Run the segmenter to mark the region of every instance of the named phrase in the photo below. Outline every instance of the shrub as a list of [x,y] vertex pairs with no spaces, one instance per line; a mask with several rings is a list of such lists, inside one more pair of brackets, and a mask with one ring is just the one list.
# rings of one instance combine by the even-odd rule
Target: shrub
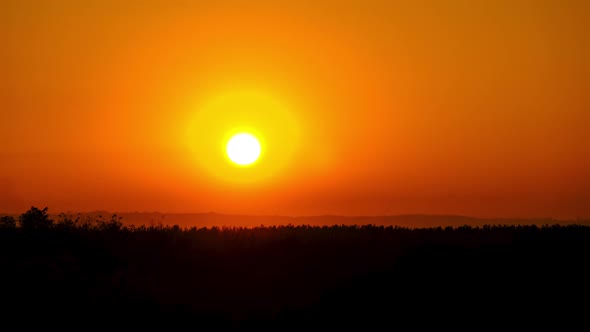
[[16,221],[14,217],[10,216],[4,216],[0,217],[0,229],[12,229],[16,227]]
[[20,226],[24,229],[46,229],[50,228],[53,224],[53,220],[49,218],[48,211],[47,207],[41,210],[34,206],[27,211],[19,216]]

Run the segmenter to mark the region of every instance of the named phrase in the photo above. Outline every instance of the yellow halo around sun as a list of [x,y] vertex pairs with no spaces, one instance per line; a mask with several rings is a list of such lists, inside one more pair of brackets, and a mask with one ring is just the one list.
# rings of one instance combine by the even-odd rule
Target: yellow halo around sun
[[231,137],[226,146],[226,154],[231,161],[239,166],[248,166],[253,164],[259,159],[261,152],[261,147],[260,143],[256,137],[248,133],[240,133]]
[[250,185],[267,183],[270,179],[276,179],[296,157],[299,150],[300,132],[299,122],[292,110],[293,106],[263,91],[247,89],[231,91],[212,96],[195,107],[194,115],[187,119],[186,143],[189,149],[187,155],[194,160],[199,168],[195,173],[198,177],[204,175],[212,183],[219,184],[218,180],[233,185],[241,184]]

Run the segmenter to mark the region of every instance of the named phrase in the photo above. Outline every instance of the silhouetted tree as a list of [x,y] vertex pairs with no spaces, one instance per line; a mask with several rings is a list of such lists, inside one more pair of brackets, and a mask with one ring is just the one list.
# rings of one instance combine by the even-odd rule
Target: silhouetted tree
[[10,216],[2,216],[4,217],[0,217],[0,229],[11,229],[16,227],[16,221],[14,217]]
[[109,220],[104,220],[101,215],[98,220],[96,220],[97,224],[96,227],[98,230],[105,231],[120,231],[123,226],[122,222],[121,221],[122,217],[120,217],[115,214],[113,214]]
[[70,214],[60,213],[54,223],[53,228],[60,230],[75,230],[79,228],[84,228],[84,221],[79,213],[75,216]]
[[53,224],[53,220],[49,218],[48,211],[47,207],[41,210],[34,206],[27,211],[19,216],[20,226],[24,229],[45,229],[50,228]]

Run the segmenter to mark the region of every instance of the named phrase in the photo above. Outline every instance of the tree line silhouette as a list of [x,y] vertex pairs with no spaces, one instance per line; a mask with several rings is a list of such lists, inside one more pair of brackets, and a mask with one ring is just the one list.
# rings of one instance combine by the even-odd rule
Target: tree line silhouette
[[16,229],[17,225],[24,230],[76,229],[113,230],[120,230],[123,226],[121,218],[114,214],[109,219],[105,219],[101,214],[95,218],[91,217],[82,217],[79,213],[76,217],[65,213],[59,213],[57,223],[52,219],[48,213],[48,207],[41,209],[34,206],[18,217],[18,224],[16,219],[11,216],[4,216],[0,217],[0,229]]
[[197,321],[201,324],[238,324],[269,322],[294,326],[322,322],[332,327],[345,326],[354,322],[391,323],[410,322],[417,327],[430,322],[457,324],[466,320],[458,315],[498,324],[513,319],[567,317],[583,317],[588,307],[590,273],[587,268],[590,256],[590,227],[579,225],[496,225],[423,228],[365,225],[343,226],[288,225],[284,226],[184,228],[175,225],[125,226],[118,216],[87,218],[62,213],[53,221],[45,208],[33,207],[16,218],[7,216],[0,218],[0,291],[2,298],[1,315],[5,321],[25,311],[27,315],[50,314],[56,316],[67,314],[78,317],[127,318],[134,315],[167,321]]

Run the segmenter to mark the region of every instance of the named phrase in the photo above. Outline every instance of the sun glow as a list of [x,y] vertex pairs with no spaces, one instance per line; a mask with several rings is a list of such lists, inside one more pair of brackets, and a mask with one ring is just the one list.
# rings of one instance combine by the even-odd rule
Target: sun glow
[[256,137],[248,133],[240,133],[233,136],[226,145],[226,151],[227,155],[232,162],[240,166],[248,166],[253,164],[259,159],[261,152],[261,146]]
[[191,151],[187,155],[195,159],[199,168],[197,175],[206,174],[209,179],[233,184],[262,185],[271,179],[277,179],[295,158],[300,138],[300,124],[291,111],[294,107],[284,99],[259,90],[248,89],[227,92],[212,96],[194,108],[196,112],[188,124],[186,140]]

